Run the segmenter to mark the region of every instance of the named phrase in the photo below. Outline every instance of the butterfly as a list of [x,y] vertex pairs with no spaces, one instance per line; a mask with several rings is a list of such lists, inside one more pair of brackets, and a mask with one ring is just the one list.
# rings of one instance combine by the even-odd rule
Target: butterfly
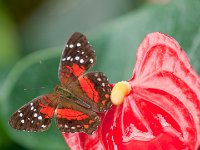
[[50,127],[51,121],[54,115],[57,128],[62,132],[69,133],[80,132],[84,132],[88,134],[92,134],[97,128],[100,123],[100,118],[96,112],[103,112],[109,109],[112,104],[110,100],[110,96],[111,90],[107,77],[101,72],[93,72],[85,73],[89,68],[93,67],[96,62],[96,55],[88,41],[86,37],[82,33],[75,32],[71,36],[65,45],[62,53],[58,71],[58,76],[60,81],[60,85],[55,86],[54,92],[49,94],[45,94],[35,98],[17,110],[10,118],[9,123],[12,128],[19,130],[37,132],[45,131]]

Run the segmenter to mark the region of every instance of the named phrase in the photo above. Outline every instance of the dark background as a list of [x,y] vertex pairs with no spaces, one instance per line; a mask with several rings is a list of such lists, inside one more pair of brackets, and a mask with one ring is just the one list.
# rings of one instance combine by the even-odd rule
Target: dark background
[[158,1],[134,0],[64,0],[57,1],[49,0],[0,0],[0,98],[0,149],[30,149],[34,150],[53,149],[66,149],[67,147],[53,120],[51,128],[47,131],[42,133],[26,133],[17,131],[11,128],[7,123],[10,115],[20,107],[38,95],[52,91],[53,87],[58,83],[57,74],[59,59],[64,44],[66,40],[73,32],[78,31],[86,34],[97,53],[97,63],[93,70],[103,71],[108,77],[111,83],[114,83],[123,80],[128,80],[131,76],[134,67],[136,50],[146,34],[157,31],[163,32],[175,38],[181,45],[188,55],[194,68],[200,73],[200,6],[200,2],[196,0],[162,0]]

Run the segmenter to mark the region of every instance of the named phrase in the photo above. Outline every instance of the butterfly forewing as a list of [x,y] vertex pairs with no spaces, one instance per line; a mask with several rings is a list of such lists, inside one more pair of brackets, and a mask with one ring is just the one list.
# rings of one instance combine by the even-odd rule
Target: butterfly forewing
[[91,46],[88,42],[87,38],[82,34],[77,32],[75,32],[69,39],[67,43],[64,48],[61,58],[59,68],[59,78],[61,82],[62,85],[65,86],[74,81],[87,70],[93,66],[96,62],[96,56]]
[[53,116],[57,102],[57,95],[53,94],[48,94],[37,97],[16,111],[11,117],[9,121],[10,126],[18,130],[30,131],[34,132],[35,131],[39,132],[40,131],[44,131],[48,129],[51,123],[51,120]]
[[55,116],[56,124],[58,128],[61,132],[65,132],[67,133],[72,132],[70,133],[79,132],[84,132],[88,134],[92,134],[93,131],[95,131],[100,123],[100,119],[95,112],[91,111],[91,109],[87,109],[70,101],[76,101],[76,100],[64,98],[63,97],[55,112]]

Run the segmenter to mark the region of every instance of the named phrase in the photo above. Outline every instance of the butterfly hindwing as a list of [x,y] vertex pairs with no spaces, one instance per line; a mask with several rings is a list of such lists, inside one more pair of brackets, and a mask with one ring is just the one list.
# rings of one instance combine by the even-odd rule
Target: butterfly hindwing
[[69,101],[77,101],[72,99],[63,98],[57,107],[55,112],[55,116],[56,124],[58,128],[61,132],[65,132],[67,133],[72,132],[70,133],[79,132],[84,132],[88,134],[92,134],[93,131],[95,131],[100,123],[100,119],[97,114],[89,109],[87,109],[75,103]]
[[45,95],[39,96],[23,106],[14,113],[11,117],[9,121],[10,126],[18,130],[21,130],[33,132],[37,132],[44,131],[48,129],[51,123],[51,120],[53,116],[57,102],[57,95],[51,94],[47,94]]
[[95,53],[92,48],[92,47],[88,42],[87,38],[82,34],[77,32],[75,32],[69,39],[67,43],[64,48],[61,58],[59,68],[59,78],[61,82],[61,84],[65,86],[77,79],[77,78],[90,68],[96,63],[96,57]]

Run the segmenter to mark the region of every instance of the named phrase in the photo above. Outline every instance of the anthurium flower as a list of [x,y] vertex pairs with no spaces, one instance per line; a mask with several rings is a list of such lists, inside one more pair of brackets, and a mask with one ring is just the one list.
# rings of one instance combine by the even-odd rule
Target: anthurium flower
[[[110,110],[103,114],[100,114],[101,118],[101,124],[98,128],[91,136],[84,133],[73,133],[67,134],[63,133],[66,142],[71,149],[83,150],[84,149],[99,149],[103,150],[112,149],[129,149],[136,150],[140,149],[145,150],[179,150],[186,149],[193,150],[198,149],[200,142],[200,79],[196,72],[192,68],[186,54],[174,39],[162,33],[155,32],[147,35],[141,44],[138,49],[136,62],[132,77],[126,84],[129,90],[119,87],[115,88],[118,84],[113,85],[113,92],[117,93],[116,90],[123,94],[113,94],[112,101],[123,99],[123,102],[116,103],[118,106],[113,105]],[[125,91],[124,96],[122,91]]]

